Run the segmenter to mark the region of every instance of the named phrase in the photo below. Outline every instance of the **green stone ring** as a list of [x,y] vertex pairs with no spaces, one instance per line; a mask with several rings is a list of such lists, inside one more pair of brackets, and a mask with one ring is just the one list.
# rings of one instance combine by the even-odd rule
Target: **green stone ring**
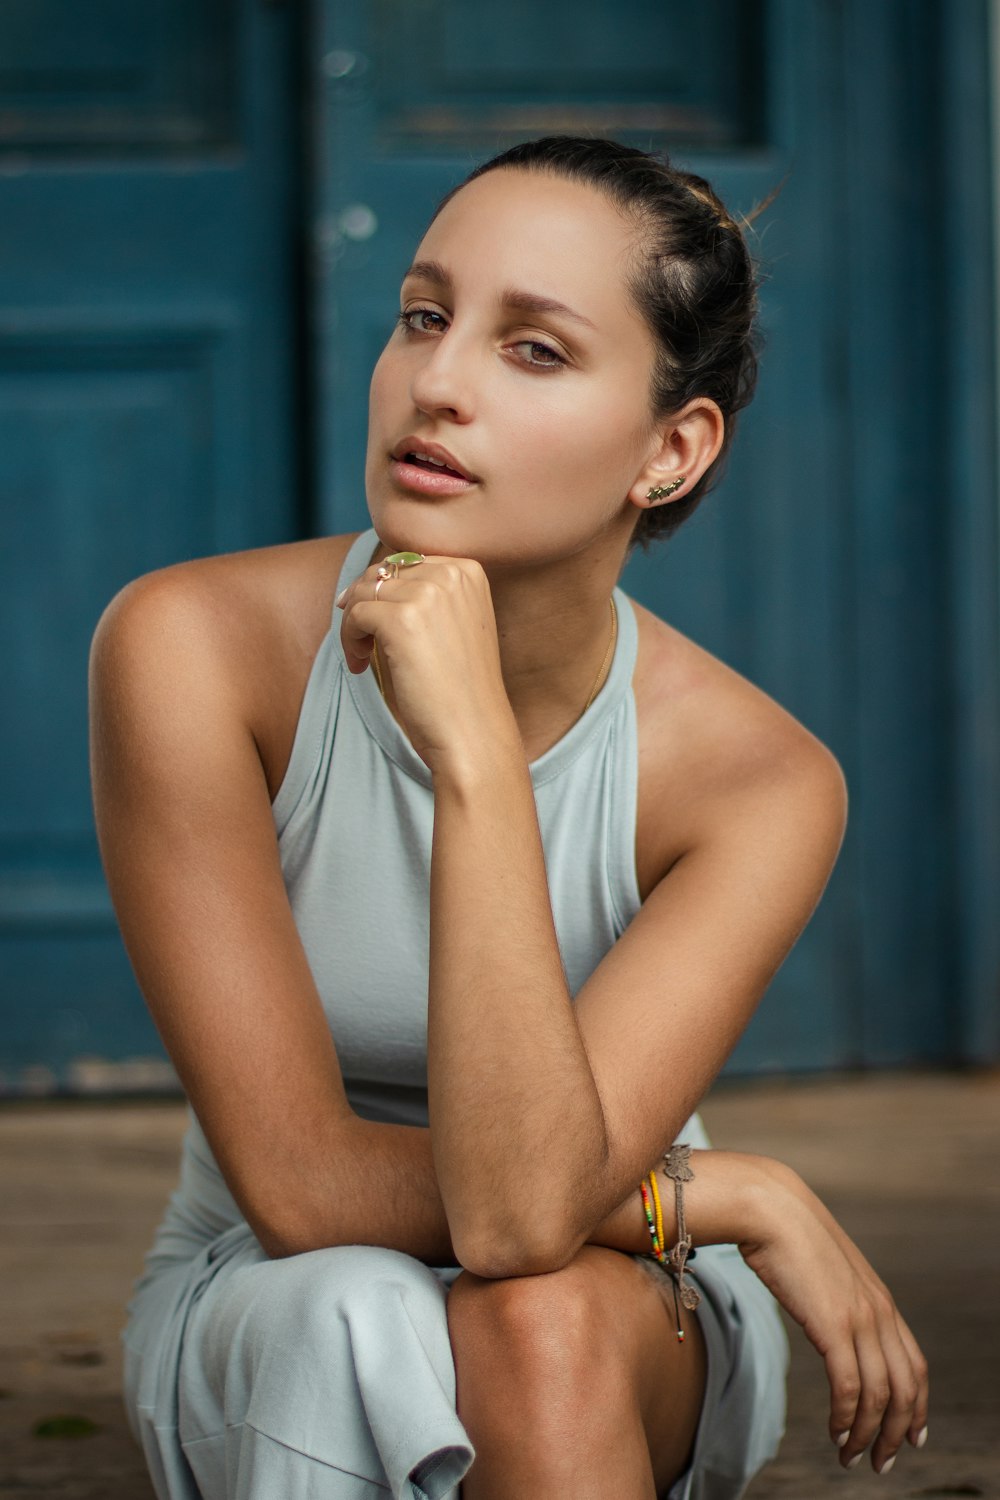
[[379,580],[394,579],[398,576],[399,569],[422,563],[425,559],[422,554],[411,551],[398,551],[386,557],[376,573]]

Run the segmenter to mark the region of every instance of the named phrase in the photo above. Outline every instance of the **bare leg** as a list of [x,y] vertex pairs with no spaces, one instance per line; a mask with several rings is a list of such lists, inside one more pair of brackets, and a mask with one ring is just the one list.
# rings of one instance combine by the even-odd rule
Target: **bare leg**
[[489,1281],[464,1271],[449,1290],[448,1321],[456,1368],[458,1411],[478,1454],[461,1487],[462,1500],[508,1500],[514,1495],[540,1500],[601,1500],[611,1492],[623,1500],[655,1500],[683,1471],[689,1460],[704,1393],[706,1362],[704,1343],[696,1316],[685,1312],[686,1341],[677,1344],[672,1299],[631,1257],[601,1247],[585,1246],[566,1268],[546,1275]]

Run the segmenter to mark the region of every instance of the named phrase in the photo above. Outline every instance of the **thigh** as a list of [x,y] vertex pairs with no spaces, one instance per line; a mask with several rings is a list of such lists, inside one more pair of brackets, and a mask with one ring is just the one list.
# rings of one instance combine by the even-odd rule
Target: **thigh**
[[[447,1329],[446,1292],[432,1269],[408,1255],[383,1247],[340,1245],[271,1261],[248,1232],[245,1241],[204,1287],[186,1322],[177,1380],[177,1439],[204,1496],[313,1497],[405,1492],[410,1474],[433,1467],[436,1483],[426,1493],[441,1494],[458,1482],[473,1456],[455,1409],[453,1364]],[[274,1466],[283,1466],[284,1479],[277,1484]]]
[[619,1402],[623,1413],[639,1413],[658,1493],[665,1491],[689,1464],[701,1412],[706,1380],[706,1349],[696,1313],[681,1309],[685,1340],[679,1343],[670,1281],[658,1273],[651,1274],[634,1256],[586,1244],[564,1269],[543,1275],[490,1281],[464,1271],[452,1285],[448,1307],[449,1331],[456,1368],[460,1417],[464,1405],[486,1420],[495,1412],[497,1421],[536,1422],[556,1435],[587,1432],[588,1404],[605,1416],[608,1404]]

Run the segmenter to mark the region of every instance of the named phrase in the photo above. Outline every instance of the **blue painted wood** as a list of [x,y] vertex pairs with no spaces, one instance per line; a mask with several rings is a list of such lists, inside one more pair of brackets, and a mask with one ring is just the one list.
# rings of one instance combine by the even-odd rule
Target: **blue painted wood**
[[[761,242],[766,258],[794,264],[792,291],[775,279],[765,290],[765,322],[777,350],[768,363],[757,404],[745,418],[727,482],[666,550],[630,563],[624,582],[638,598],[763,685],[827,741],[840,721],[836,664],[843,636],[843,590],[836,566],[837,511],[819,503],[806,518],[798,489],[827,444],[829,370],[811,327],[796,316],[802,302],[793,281],[812,275],[826,207],[821,186],[805,176],[788,188]],[[416,124],[429,110],[421,86],[411,107],[406,77],[385,63],[401,55],[407,33],[382,53],[374,22],[387,8],[356,3],[325,6],[315,48],[322,93],[316,125],[320,170],[315,242],[323,317],[319,344],[321,512],[324,530],[364,524],[362,471],[368,372],[392,326],[400,275],[435,202],[469,169],[472,153],[448,155],[445,149],[458,107],[469,138],[477,139],[477,94],[460,86],[467,73],[482,82],[500,56],[498,95],[507,90],[508,128],[491,146],[532,132],[536,48],[498,12],[471,6],[463,24],[476,29],[479,47],[462,58],[449,51],[440,124],[420,139]],[[679,154],[688,165],[709,175],[733,207],[749,211],[786,173],[803,115],[823,135],[835,106],[822,115],[801,61],[812,56],[822,77],[827,51],[810,9],[786,4],[768,10],[770,30],[743,53],[741,106],[724,151],[710,130],[696,151],[686,131]],[[743,1069],[826,1064],[840,1059],[850,1045],[838,996],[855,990],[843,912],[830,901],[776,981],[736,1062]],[[617,78],[622,97],[595,102],[590,128],[605,108],[608,131],[636,139],[613,113],[641,101],[654,48],[642,46],[642,24],[655,15],[652,6],[627,9],[636,31],[614,56],[621,68],[632,58],[635,89]],[[591,73],[582,67],[547,89],[550,128],[574,129],[599,55],[590,46]],[[727,76],[735,34],[718,28],[701,33],[702,52],[686,56],[685,75]],[[522,129],[508,92],[521,60],[529,97]],[[657,103],[669,111],[675,54],[666,49]],[[607,35],[618,25],[619,10],[597,6],[591,12]],[[410,66],[418,79],[430,76],[417,53]],[[684,25],[678,9],[670,12],[670,28]],[[760,139],[759,123],[771,118],[768,139]],[[829,470],[813,482],[832,490]],[[496,123],[488,93],[485,119]],[[398,84],[403,102],[388,98]]]
[[649,4],[649,0],[618,0],[612,13],[601,3],[581,8],[576,0],[510,0],[502,7],[431,0],[374,0],[369,13],[373,98],[379,150],[451,155],[492,154],[501,135],[507,142],[557,130],[619,137],[668,133],[674,142],[721,148],[758,142],[761,130],[759,75],[764,65],[761,0],[702,0],[698,6]]
[[238,6],[230,0],[147,0],[139,7],[130,0],[105,0],[83,7],[71,0],[4,0],[0,37],[0,146],[36,155],[107,152],[118,159],[122,153],[238,144],[238,71],[234,64],[239,33]]
[[995,368],[998,308],[994,227],[996,168],[990,116],[990,69],[1000,54],[1000,13],[980,0],[957,9],[943,33],[938,66],[944,78],[946,99],[962,99],[962,108],[941,109],[940,233],[942,266],[946,269],[942,371],[948,394],[948,438],[943,475],[935,465],[938,498],[931,529],[939,536],[947,521],[951,628],[947,644],[952,665],[951,762],[954,879],[951,895],[954,1001],[950,1022],[963,1056],[984,1064],[1000,1057],[1000,606],[1000,527],[997,434],[998,395]]
[[[30,1090],[155,1079],[159,1049],[120,948],[97,863],[87,799],[83,687],[87,641],[102,606],[124,579],[178,557],[283,539],[296,531],[307,468],[322,531],[366,524],[362,482],[368,372],[392,326],[399,277],[435,201],[481,156],[515,138],[558,128],[600,130],[645,144],[663,139],[743,210],[788,173],[785,190],[763,223],[765,357],[758,399],[744,419],[726,482],[665,551],[632,560],[623,582],[633,594],[771,693],[834,750],[847,771],[853,809],[845,848],[821,907],[774,982],[731,1066],[755,1071],[1000,1056],[1000,629],[998,601],[986,3],[931,0],[668,7],[598,0],[565,48],[563,5],[498,9],[481,0],[320,0],[309,39],[310,141],[298,140],[291,87],[294,8],[231,0],[100,1],[82,22],[68,0],[15,0],[0,9],[0,688],[17,732],[0,737],[0,1077]],[[297,160],[310,165],[307,286],[296,287]],[[295,362],[298,297],[308,299],[311,384]]]
[[91,816],[87,766],[86,663],[92,631],[105,604],[128,578],[182,558],[284,540],[298,529],[295,216],[298,192],[292,92],[293,16],[248,0],[159,0],[142,8],[106,0],[81,9],[58,0],[16,0],[0,9],[0,510],[0,697],[9,729],[0,739],[0,1090],[98,1076],[87,1055],[114,1060],[162,1052],[127,965],[101,875]]
[[865,5],[845,4],[842,61],[846,95],[847,163],[864,160],[865,171],[849,176],[842,217],[848,292],[849,444],[844,450],[843,481],[851,493],[855,591],[856,747],[854,757],[864,1012],[858,1047],[863,1060],[878,1064],[961,1055],[962,1043],[955,1021],[953,788],[950,759],[951,678],[948,568],[942,564],[942,527],[951,485],[949,455],[942,447],[942,351],[948,339],[943,291],[950,277],[940,236],[942,209],[938,187],[943,141],[928,102],[940,88],[940,55],[945,13],[934,3]]
[[[520,138],[559,128],[611,133],[641,145],[661,136],[664,120],[683,121],[683,142],[722,148],[746,142],[743,156],[731,162],[747,198],[771,185],[774,162],[756,147],[761,111],[757,74],[764,70],[759,5],[715,0],[698,7],[664,9],[639,0],[610,8],[606,0],[589,8],[587,27],[568,22],[591,63],[573,68],[572,100],[566,99],[565,76],[550,77],[552,57],[567,51],[565,6],[505,8],[443,0],[348,0],[334,4],[318,5],[310,54],[317,100],[313,121],[314,209],[311,238],[317,308],[318,499],[323,529],[342,529],[363,505],[367,375],[392,326],[405,258],[419,239],[435,203],[467,172],[476,159]],[[613,69],[603,67],[610,34],[615,35]],[[662,66],[649,66],[658,48],[664,53]],[[735,43],[720,49],[720,35]],[[538,36],[550,39],[540,53]]]
[[[317,10],[314,252],[320,316],[317,330],[319,518],[324,531],[365,525],[362,474],[368,373],[392,324],[398,280],[434,203],[481,156],[525,135],[587,127],[630,138],[637,103],[663,112],[644,140],[665,140],[683,162],[713,179],[732,206],[746,210],[783,176],[787,185],[762,226],[766,350],[758,399],[745,417],[726,482],[664,552],[632,560],[623,581],[637,597],[762,686],[831,747],[847,771],[853,812],[841,859],[818,912],[778,975],[732,1065],[744,1071],[947,1059],[998,1046],[993,1022],[963,1023],[956,952],[956,806],[956,757],[996,794],[997,768],[986,769],[996,717],[979,707],[954,725],[953,584],[942,539],[940,412],[945,390],[946,309],[958,256],[945,254],[941,235],[942,119],[973,108],[977,140],[984,130],[984,100],[937,67],[942,44],[985,52],[985,13],[978,1],[961,13],[937,0],[812,5],[776,0],[754,11],[758,48],[732,28],[710,27],[695,61],[666,42],[702,8],[591,5],[569,48],[555,10],[421,3],[407,10],[378,0],[329,0]],[[985,994],[994,973],[981,926],[998,893],[995,846],[972,836],[967,817],[962,847],[987,884],[966,924],[964,967]],[[958,620],[977,665],[963,668],[967,701],[994,661],[972,647],[972,633],[995,620],[995,551],[983,552],[977,595]],[[721,78],[723,103],[699,140],[693,99],[672,92],[677,52],[706,83],[703,107]],[[990,477],[980,441],[968,472],[963,557],[992,538],[983,505],[967,494]],[[963,344],[964,389],[978,382],[981,409],[992,409],[992,366],[983,346]],[[980,148],[954,187],[955,216],[987,191],[988,165]],[[598,97],[591,89],[606,55],[617,86],[632,63],[634,88]],[[663,33],[654,47],[619,41],[619,19]]]

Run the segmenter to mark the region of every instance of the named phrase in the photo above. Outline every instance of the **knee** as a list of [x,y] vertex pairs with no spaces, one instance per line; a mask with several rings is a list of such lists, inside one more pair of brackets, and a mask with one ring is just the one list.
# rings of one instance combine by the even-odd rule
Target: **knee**
[[525,1388],[536,1382],[545,1388],[597,1390],[615,1371],[624,1354],[613,1303],[588,1260],[579,1257],[559,1271],[534,1276],[487,1280],[465,1271],[454,1282],[448,1298],[448,1328],[457,1367],[490,1364],[509,1372],[510,1382]]

